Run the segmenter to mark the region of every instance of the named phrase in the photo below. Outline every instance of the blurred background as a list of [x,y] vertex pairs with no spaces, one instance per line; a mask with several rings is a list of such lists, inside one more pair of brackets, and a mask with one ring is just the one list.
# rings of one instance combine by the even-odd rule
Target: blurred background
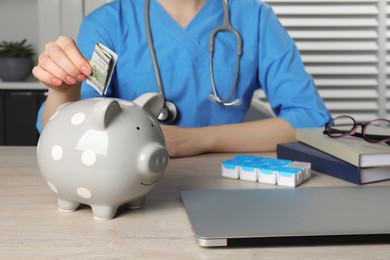
[[[350,115],[361,121],[366,121],[378,118],[389,118],[390,108],[389,56],[390,46],[390,0],[264,0],[272,6],[283,24],[296,42],[308,72],[312,74],[318,89],[332,115],[336,116],[344,114]],[[19,41],[26,38],[35,51],[34,63],[45,42],[57,39],[59,35],[64,34],[75,37],[82,17],[109,0],[0,0],[0,41]],[[29,76],[26,80],[14,82],[0,82],[0,145],[32,145],[36,144],[35,117],[37,108],[45,98],[45,88]],[[260,90],[254,98],[261,101],[260,108],[267,110],[266,98]],[[250,116],[256,118],[256,113]]]

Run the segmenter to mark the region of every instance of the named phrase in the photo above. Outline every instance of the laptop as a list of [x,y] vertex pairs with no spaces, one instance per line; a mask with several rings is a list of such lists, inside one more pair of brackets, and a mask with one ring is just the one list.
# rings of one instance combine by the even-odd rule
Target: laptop
[[232,190],[189,190],[181,192],[181,197],[197,243],[201,246],[206,247],[241,246],[256,246],[346,244],[390,243],[390,187],[378,186],[357,186],[355,187],[327,187],[293,188],[248,189]]

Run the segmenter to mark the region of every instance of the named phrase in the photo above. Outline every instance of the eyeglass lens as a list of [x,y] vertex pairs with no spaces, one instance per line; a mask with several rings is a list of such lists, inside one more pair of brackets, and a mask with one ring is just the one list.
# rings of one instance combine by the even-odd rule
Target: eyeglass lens
[[327,128],[328,132],[327,134],[332,137],[341,137],[349,134],[354,128],[356,124],[356,123],[353,118],[352,118],[348,116],[340,116],[342,117],[337,117],[332,120],[332,121],[328,123]]
[[[364,129],[363,133],[365,137],[365,139],[369,141],[374,142],[380,141],[390,137],[390,121],[386,120],[385,120],[380,119],[369,122]],[[379,137],[382,136],[382,138]]]

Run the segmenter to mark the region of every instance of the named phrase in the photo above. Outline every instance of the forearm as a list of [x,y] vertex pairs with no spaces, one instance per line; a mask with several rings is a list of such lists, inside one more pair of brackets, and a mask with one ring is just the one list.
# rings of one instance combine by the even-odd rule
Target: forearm
[[277,143],[290,142],[295,140],[295,129],[285,120],[278,118],[273,118],[258,121],[227,125],[203,127],[199,128],[185,128],[167,125],[162,125],[162,129],[165,137],[169,153],[171,157],[180,157],[191,156],[211,152],[224,152],[241,153],[256,152],[275,151]]
[[205,143],[207,152],[256,152],[275,151],[277,143],[290,142],[295,141],[295,129],[286,121],[280,118],[272,118],[268,119],[243,123],[210,127],[206,127],[201,131],[206,131],[202,134],[207,135],[208,144]]

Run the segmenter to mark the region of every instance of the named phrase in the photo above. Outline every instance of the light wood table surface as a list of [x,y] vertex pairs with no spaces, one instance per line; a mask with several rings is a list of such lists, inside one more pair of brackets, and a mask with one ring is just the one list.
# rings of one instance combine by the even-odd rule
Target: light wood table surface
[[[231,154],[211,154],[195,157],[171,160],[163,178],[156,188],[147,196],[145,208],[136,210],[120,209],[116,217],[109,221],[98,221],[94,219],[90,207],[82,205],[76,212],[64,213],[57,211],[55,194],[48,187],[41,176],[36,161],[35,147],[0,147],[0,259],[390,259],[390,245],[349,245],[266,247],[228,248],[202,248],[196,244],[180,196],[180,191],[194,189],[236,189],[282,187],[228,179],[221,177],[220,162],[235,156]],[[352,184],[315,172],[311,179],[298,187],[303,188],[311,186],[352,186]],[[386,185],[390,186],[390,182],[388,181],[369,185]],[[271,158],[276,154],[260,154]]]

